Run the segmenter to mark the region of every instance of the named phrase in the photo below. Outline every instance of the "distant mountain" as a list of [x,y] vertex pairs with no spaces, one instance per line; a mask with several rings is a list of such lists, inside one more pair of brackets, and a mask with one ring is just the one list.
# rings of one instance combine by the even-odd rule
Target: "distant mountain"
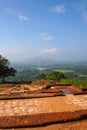
[[55,59],[51,58],[47,58],[43,57],[44,58],[38,57],[34,57],[30,58],[20,62],[11,63],[11,65],[17,66],[21,66],[34,65],[32,66],[41,65],[45,65],[52,64],[50,65],[55,64],[69,64],[67,65],[71,64],[75,64],[73,65],[78,64],[87,64],[87,61],[68,61],[64,60],[66,61],[62,60],[60,60],[53,58]]

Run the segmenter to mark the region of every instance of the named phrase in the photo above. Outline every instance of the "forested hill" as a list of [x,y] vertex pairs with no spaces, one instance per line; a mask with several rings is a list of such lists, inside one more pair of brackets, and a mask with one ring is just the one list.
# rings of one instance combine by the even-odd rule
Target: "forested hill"
[[55,70],[56,71],[62,72],[63,73],[65,77],[70,78],[79,79],[83,80],[81,79],[86,79],[87,77],[87,63],[57,63],[55,64],[51,64],[39,65],[41,64],[34,65],[36,64],[32,65],[27,64],[25,65],[17,65],[15,64],[14,66],[17,71],[17,72],[16,76],[7,78],[6,80],[9,81],[26,81],[33,80],[37,79],[40,74],[42,73],[49,74],[50,72]]

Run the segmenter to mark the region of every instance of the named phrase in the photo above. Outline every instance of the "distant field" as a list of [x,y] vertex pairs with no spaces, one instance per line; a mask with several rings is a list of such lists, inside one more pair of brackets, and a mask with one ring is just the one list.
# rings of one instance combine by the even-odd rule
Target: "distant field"
[[[76,74],[80,77],[84,77],[85,76],[82,74],[78,73]],[[87,75],[85,75],[86,78],[87,76]]]
[[28,64],[24,66],[24,65],[19,66],[15,66],[15,68],[17,71],[17,72],[16,76],[12,77],[11,76],[7,78],[6,79],[7,82],[13,82],[18,81],[16,82],[24,81],[28,81],[33,80],[31,81],[37,80],[39,75],[42,73],[48,74],[53,71],[56,70],[54,71],[58,71],[64,73],[64,76],[68,78],[77,79],[77,80],[79,79],[84,80],[82,79],[86,80],[87,78],[87,64],[85,63],[74,63],[68,64],[70,63],[65,64],[67,63],[63,63],[59,64],[61,63],[53,64],[44,64],[44,62],[42,66],[42,64],[37,65],[33,64],[35,65],[30,65]]
[[67,73],[74,72],[74,70],[70,70],[64,69],[56,69],[53,71],[58,71],[63,73]]

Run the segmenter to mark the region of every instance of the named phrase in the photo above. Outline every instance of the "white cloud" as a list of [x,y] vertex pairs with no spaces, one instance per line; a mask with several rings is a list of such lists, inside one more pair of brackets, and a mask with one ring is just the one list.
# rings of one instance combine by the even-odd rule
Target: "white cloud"
[[61,4],[57,5],[52,8],[51,9],[52,12],[60,13],[64,13],[66,11],[65,6],[64,4]]
[[46,32],[42,32],[39,34],[39,38],[42,38],[40,39],[47,41],[55,39],[53,38],[55,37],[50,35]]
[[42,37],[47,35],[47,32],[42,32],[38,35],[42,36]]
[[57,49],[55,48],[51,48],[47,49],[44,49],[39,52],[42,54],[56,54],[57,53]]
[[23,19],[23,21],[27,21],[28,19],[28,17],[20,13],[18,13],[18,19],[22,21]]
[[28,17],[19,12],[13,11],[15,10],[7,9],[6,8],[5,12],[12,15],[17,17],[20,21],[27,21],[28,19]]
[[55,38],[52,36],[47,36],[42,39],[44,40],[48,40],[46,41],[50,40],[53,40]]

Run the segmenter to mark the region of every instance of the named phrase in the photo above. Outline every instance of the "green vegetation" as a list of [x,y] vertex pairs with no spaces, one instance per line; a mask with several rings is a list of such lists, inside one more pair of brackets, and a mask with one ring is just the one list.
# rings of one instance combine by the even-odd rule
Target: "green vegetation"
[[49,85],[56,85],[56,81],[51,81],[50,80]]
[[49,72],[48,79],[57,81],[61,81],[59,80],[65,78],[65,77],[62,72],[54,71],[53,70],[50,74]]
[[45,73],[41,73],[38,77],[38,79],[47,79],[47,75]]
[[0,95],[0,99],[6,98],[8,96]]
[[8,65],[10,65],[10,64],[9,60],[4,57],[1,55],[0,56],[0,78],[2,81],[3,82],[4,82],[6,77],[11,76],[15,76],[16,70]]
[[87,87],[87,79],[76,79],[72,78],[68,78],[66,79],[61,79],[60,83],[61,82],[64,83],[68,83],[81,87]]
[[51,72],[47,74],[45,73],[41,73],[38,77],[38,79],[47,79],[51,80],[58,81],[63,78],[65,78],[65,77],[62,72],[54,71]]
[[0,88],[6,88],[6,85],[0,85]]
[[[13,82],[30,81],[30,80],[33,81],[39,79],[49,79],[47,78],[57,80],[59,81],[59,79],[53,78],[53,75],[55,74],[51,74],[55,71],[55,72],[59,72],[63,74],[65,78],[60,80],[60,82],[69,83],[70,83],[74,84],[78,86],[85,87],[87,86],[87,63],[66,63],[68,64],[64,63],[59,63],[55,64],[50,64],[52,65],[47,64],[41,65],[43,64],[35,65],[36,64],[32,65],[27,64],[25,65],[15,65],[14,67],[17,71],[17,72],[16,76],[13,77],[11,76],[4,79],[8,82],[10,81]],[[52,84],[54,84],[53,82]],[[38,69],[39,68],[41,69]]]
[[44,85],[44,83],[39,83],[36,85],[40,86]]

